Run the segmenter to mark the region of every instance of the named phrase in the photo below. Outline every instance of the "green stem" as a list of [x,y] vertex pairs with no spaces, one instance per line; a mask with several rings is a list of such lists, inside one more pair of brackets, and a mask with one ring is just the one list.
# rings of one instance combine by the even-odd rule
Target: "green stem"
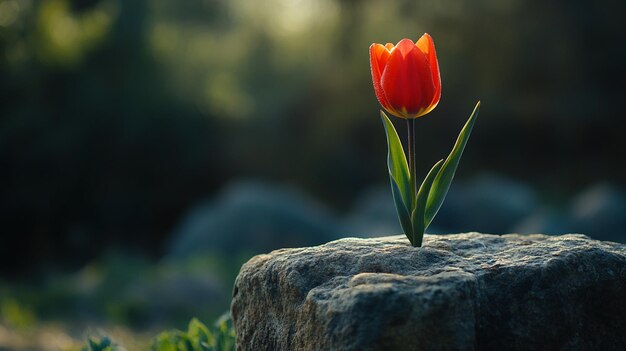
[[415,136],[415,119],[407,119],[408,141],[408,151],[407,149],[408,157],[408,163],[410,179],[412,199],[411,208],[408,210],[412,211],[415,208],[416,192],[417,187],[416,182],[416,167]]

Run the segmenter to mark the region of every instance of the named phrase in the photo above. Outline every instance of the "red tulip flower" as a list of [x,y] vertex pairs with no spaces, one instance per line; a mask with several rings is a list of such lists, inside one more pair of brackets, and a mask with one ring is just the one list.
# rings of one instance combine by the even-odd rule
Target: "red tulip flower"
[[408,149],[406,154],[393,123],[382,110],[381,115],[388,142],[388,156],[387,161],[393,197],[402,229],[413,246],[421,246],[425,232],[442,205],[454,176],[477,116],[480,102],[476,106],[460,133],[454,146],[447,158],[442,159],[433,166],[419,186],[417,181],[416,166],[415,120],[433,110],[439,102],[441,94],[441,82],[438,62],[433,40],[429,34],[425,34],[415,43],[408,39],[403,39],[395,45],[389,43],[385,45],[374,43],[369,48],[371,71],[375,93],[380,104],[391,114],[406,120],[408,133],[407,142]]
[[370,63],[374,89],[379,102],[388,112],[400,118],[413,119],[423,116],[433,110],[438,104],[441,94],[441,82],[437,57],[432,37],[426,33],[415,43],[409,39],[403,39],[396,45],[389,43],[385,45],[375,43],[370,46]]

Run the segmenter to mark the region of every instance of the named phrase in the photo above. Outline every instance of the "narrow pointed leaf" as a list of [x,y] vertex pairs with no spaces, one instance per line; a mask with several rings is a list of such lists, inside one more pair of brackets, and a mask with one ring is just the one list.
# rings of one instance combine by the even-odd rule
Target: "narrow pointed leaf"
[[390,180],[392,191],[392,193],[395,205],[400,223],[405,235],[407,236],[413,246],[413,239],[411,219],[409,212],[402,199],[402,197],[399,188],[390,173]]
[[440,169],[433,183],[429,193],[425,211],[425,228],[429,225],[439,210],[443,203],[455,174],[456,170],[477,117],[480,106],[480,100],[476,105],[468,120],[462,129],[451,152]]
[[415,209],[413,211],[411,220],[413,225],[413,238],[412,242],[416,246],[421,246],[423,235],[428,226],[428,225],[425,221],[425,213],[428,196],[434,181],[438,173],[443,166],[444,160],[440,159],[431,169],[423,181],[417,194]]
[[389,172],[396,184],[401,195],[401,198],[405,206],[408,210],[412,209],[413,194],[411,194],[411,188],[410,175],[406,158],[401,142],[394,126],[385,113],[381,111],[381,119],[382,119],[386,134],[388,146],[388,166]]

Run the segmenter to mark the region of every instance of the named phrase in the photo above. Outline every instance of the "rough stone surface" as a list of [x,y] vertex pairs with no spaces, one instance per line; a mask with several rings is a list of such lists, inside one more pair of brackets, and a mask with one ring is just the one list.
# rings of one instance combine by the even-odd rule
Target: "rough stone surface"
[[626,245],[592,240],[583,235],[572,234],[560,236],[532,235],[492,235],[469,233],[450,235],[427,235],[423,248],[412,248],[404,235],[370,239],[346,238],[315,247],[279,250],[252,258],[242,267],[234,287],[231,311],[237,334],[238,350],[595,350],[623,350],[626,344]]

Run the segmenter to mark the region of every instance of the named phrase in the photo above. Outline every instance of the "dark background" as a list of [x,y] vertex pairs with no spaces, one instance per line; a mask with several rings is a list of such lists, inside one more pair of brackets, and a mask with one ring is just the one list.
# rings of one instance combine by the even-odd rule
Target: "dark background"
[[[598,189],[609,201],[602,213],[623,241],[625,161],[625,118],[626,4],[623,0],[592,1],[486,0],[471,1],[251,0],[174,1],[54,0],[42,1],[0,0],[0,273],[4,280],[30,286],[121,255],[152,264],[167,258],[188,212],[205,201],[213,202],[213,216],[237,234],[219,210],[219,203],[241,179],[266,185],[270,195],[288,188],[310,200],[331,218],[349,218],[367,189],[387,189],[386,145],[370,78],[368,48],[372,42],[396,42],[405,37],[415,40],[426,31],[435,38],[443,84],[441,103],[432,113],[418,120],[418,172],[424,175],[433,163],[446,155],[477,100],[482,100],[482,109],[457,175],[457,212],[490,204],[475,199],[464,203],[474,183],[504,182],[504,201],[517,201],[525,196],[505,187],[518,185],[533,192],[529,223],[550,223],[533,227],[553,233],[597,230],[569,221],[571,202],[586,189]],[[498,219],[473,216],[471,221],[451,221],[455,210],[444,206],[437,228],[443,231],[511,231],[521,227],[511,225],[489,226]],[[266,205],[261,204],[233,213],[231,223],[269,216],[251,213]],[[215,255],[239,252],[230,244],[215,243]],[[275,247],[260,245],[242,251],[241,257]],[[254,193],[257,186],[234,188],[236,194]],[[274,246],[300,245],[306,242],[278,240]],[[382,195],[380,206],[393,210],[392,204]],[[401,135],[405,130],[401,120],[395,120]]]

